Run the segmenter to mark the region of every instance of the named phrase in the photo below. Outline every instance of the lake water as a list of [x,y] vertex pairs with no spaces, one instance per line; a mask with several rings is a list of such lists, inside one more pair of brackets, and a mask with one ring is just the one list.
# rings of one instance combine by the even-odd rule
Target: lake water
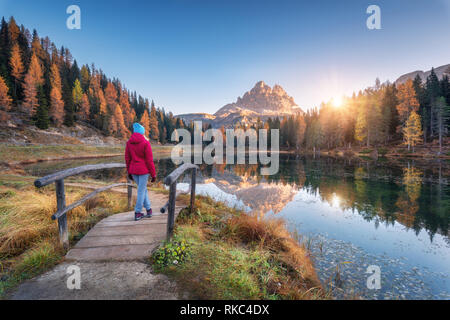
[[[286,220],[288,227],[311,252],[319,276],[325,286],[331,288],[337,298],[350,298],[358,295],[368,299],[450,299],[450,242],[449,233],[450,211],[450,163],[438,161],[432,162],[350,159],[323,157],[314,159],[289,155],[280,155],[280,171],[276,176],[260,177],[258,165],[229,165],[201,166],[196,192],[264,217],[279,217]],[[26,166],[28,173],[40,176],[62,169],[90,163],[123,161],[121,157],[99,159],[45,162]],[[376,266],[380,268],[381,289],[369,289],[367,283],[369,266]],[[161,179],[176,167],[169,159],[156,157],[157,177]],[[91,178],[114,180],[124,176],[124,170],[110,170],[92,173]],[[189,177],[184,177],[178,185],[178,189],[188,190]]]

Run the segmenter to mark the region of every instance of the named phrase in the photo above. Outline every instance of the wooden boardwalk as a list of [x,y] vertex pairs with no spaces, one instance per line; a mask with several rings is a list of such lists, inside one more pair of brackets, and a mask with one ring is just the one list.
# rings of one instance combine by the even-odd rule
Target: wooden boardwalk
[[[8,299],[21,300],[95,300],[99,299],[112,300],[157,300],[188,298],[185,294],[178,289],[176,284],[164,275],[153,273],[150,266],[146,261],[161,242],[166,239],[168,215],[159,213],[160,208],[167,202],[168,196],[160,193],[149,191],[149,195],[154,213],[153,218],[145,218],[139,221],[134,221],[134,211],[121,213],[109,216],[98,223],[73,247],[69,250],[63,262],[41,275],[22,284],[10,295]],[[69,290],[66,285],[68,267],[74,265],[79,266],[81,273],[81,290]],[[126,193],[126,189],[114,188],[114,192]],[[175,216],[183,206],[177,204],[175,208]],[[98,186],[83,186],[89,188],[94,188]]]
[[[161,214],[160,209],[167,201],[167,195],[149,191],[149,195],[153,211],[153,217],[143,219],[138,221],[134,221],[134,211],[121,213],[110,216],[102,220],[98,223],[72,248],[68,252],[66,256],[66,261],[127,261],[142,260],[148,258],[153,250],[166,238],[167,226],[167,214]],[[176,205],[175,212],[176,216],[182,207]],[[124,193],[127,191],[122,189]]]
[[[183,164],[166,177],[164,182],[169,188],[169,195],[148,191],[154,216],[134,222],[134,212],[130,211],[112,215],[100,221],[73,247],[67,253],[64,261],[51,270],[22,284],[10,295],[11,299],[164,299],[187,298],[186,294],[178,291],[176,284],[165,276],[152,273],[151,266],[145,262],[162,241],[172,236],[176,216],[183,207],[176,200],[176,189],[177,179],[187,170],[192,170],[190,207],[194,208],[196,172],[198,167],[191,164]],[[123,163],[110,163],[106,164],[88,165],[60,171],[36,180],[34,184],[38,189],[55,182],[57,211],[51,218],[58,221],[59,239],[64,249],[69,247],[67,215],[73,209],[99,193],[108,190],[127,194],[129,207],[134,203],[132,196],[132,185],[128,183],[117,183],[103,187],[70,183],[65,185],[82,187],[95,190],[73,203],[66,206],[64,179],[74,175],[89,171],[125,167]],[[80,289],[74,290],[68,287],[67,281],[68,268],[75,266],[80,269],[79,279],[83,284]],[[161,210],[168,214],[160,214]]]

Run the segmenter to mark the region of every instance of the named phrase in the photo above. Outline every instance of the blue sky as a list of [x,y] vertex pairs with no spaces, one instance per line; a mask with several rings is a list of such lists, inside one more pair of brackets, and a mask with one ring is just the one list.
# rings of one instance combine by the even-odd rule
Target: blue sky
[[[270,85],[281,84],[303,109],[318,105],[323,101],[359,90],[373,84],[376,77],[393,81],[402,74],[416,70],[428,70],[432,67],[450,63],[450,0],[324,1],[283,1],[223,0],[105,1],[48,1],[0,0],[0,16],[14,16],[18,22],[31,30],[35,28],[41,36],[48,36],[58,46],[68,46],[79,65],[93,62],[110,77],[117,77],[130,89],[155,101],[156,105],[176,114],[190,112],[214,112],[227,103],[233,102],[261,79]],[[81,30],[67,30],[66,25],[66,7],[75,3],[81,7]],[[375,3],[381,7],[381,30],[369,30],[366,26],[366,7]]]

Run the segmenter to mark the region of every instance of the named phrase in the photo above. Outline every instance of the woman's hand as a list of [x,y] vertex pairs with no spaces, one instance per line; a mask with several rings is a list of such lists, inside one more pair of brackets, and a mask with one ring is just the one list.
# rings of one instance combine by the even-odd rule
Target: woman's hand
[[128,177],[130,181],[134,181],[133,176],[130,174],[128,174]]
[[156,177],[152,177],[151,182],[152,183],[154,183],[156,181]]

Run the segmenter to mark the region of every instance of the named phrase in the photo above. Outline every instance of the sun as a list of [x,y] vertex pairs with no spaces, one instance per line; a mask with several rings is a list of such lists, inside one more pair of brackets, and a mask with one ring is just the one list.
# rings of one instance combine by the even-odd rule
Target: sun
[[337,98],[333,98],[332,101],[333,106],[338,108],[342,106],[343,102],[342,97],[335,97]]

